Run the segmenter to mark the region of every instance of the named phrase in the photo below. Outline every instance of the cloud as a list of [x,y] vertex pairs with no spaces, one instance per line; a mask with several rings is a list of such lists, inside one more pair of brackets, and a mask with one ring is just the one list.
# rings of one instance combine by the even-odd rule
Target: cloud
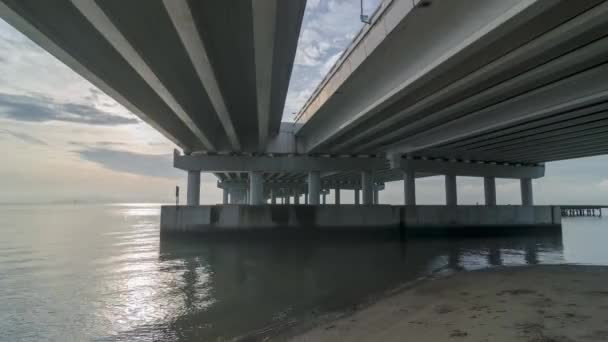
[[144,154],[127,151],[93,147],[76,151],[82,159],[96,163],[110,170],[138,175],[175,179],[183,176],[183,172],[173,168],[173,154],[154,155],[150,154]]
[[0,134],[3,134],[11,136],[20,140],[27,143],[38,145],[48,145],[47,143],[42,140],[32,136],[25,133],[12,131],[11,130],[3,129],[4,130],[0,130]]
[[[288,121],[293,121],[292,113],[298,112],[313,91],[349,45],[353,38],[363,25],[359,19],[360,12],[359,1],[339,0],[326,0],[322,1],[308,0],[298,44],[295,59],[284,111],[283,120]],[[381,0],[366,0],[364,5],[366,12],[372,13],[379,4]]]
[[66,102],[62,103],[47,97],[35,95],[19,95],[4,93],[0,93],[0,117],[4,117],[13,120],[31,122],[41,122],[56,121],[95,125],[113,126],[117,125],[134,124],[140,122],[135,118],[130,118],[109,113],[98,109],[91,105]]

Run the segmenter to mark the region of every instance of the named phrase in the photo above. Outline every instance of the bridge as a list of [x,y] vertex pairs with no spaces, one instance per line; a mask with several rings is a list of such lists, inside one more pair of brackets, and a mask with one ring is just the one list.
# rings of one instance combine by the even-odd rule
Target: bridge
[[207,1],[173,0],[120,1],[116,0],[0,0],[1,17],[170,139],[182,150],[174,152],[174,166],[188,173],[187,205],[200,205],[200,172],[214,172],[224,193],[224,203],[262,205],[271,202],[319,205],[328,189],[335,189],[335,202],[340,205],[340,190],[354,190],[356,204],[373,205],[386,182],[404,180],[404,204],[416,205],[416,178],[445,175],[446,206],[457,207],[456,176],[484,177],[485,206],[496,206],[496,178],[520,179],[522,206],[533,206],[532,179],[543,177],[546,162],[608,153],[608,0],[384,0],[299,112],[293,123],[281,120],[306,0]]

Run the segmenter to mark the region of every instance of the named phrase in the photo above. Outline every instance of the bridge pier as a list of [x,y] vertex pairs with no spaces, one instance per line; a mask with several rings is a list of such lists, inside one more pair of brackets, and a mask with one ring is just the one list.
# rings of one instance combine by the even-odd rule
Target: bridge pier
[[355,189],[354,192],[354,204],[356,205],[360,205],[360,191],[359,189]]
[[522,204],[524,206],[533,206],[533,192],[532,179],[530,178],[523,178],[521,179],[520,180],[521,194]]
[[196,206],[200,205],[200,185],[201,171],[188,171],[187,188],[187,205],[192,206]]
[[488,206],[496,206],[496,186],[495,177],[484,177],[484,189],[485,205]]
[[369,205],[373,204],[373,188],[372,173],[369,171],[363,171],[361,176],[362,180],[361,179],[362,189],[363,205]]
[[449,206],[456,206],[457,204],[457,189],[456,176],[452,174],[448,174],[450,175],[445,175],[445,185],[446,201],[446,205]]
[[249,204],[254,205],[260,205],[264,203],[263,175],[264,172],[254,171],[249,173]]
[[403,171],[404,187],[404,201],[405,205],[416,205],[416,192],[415,175],[415,171]]
[[337,187],[335,188],[334,189],[335,201],[335,205],[340,205],[341,200],[340,195],[340,189],[341,188]]
[[312,205],[318,205],[320,200],[321,182],[320,181],[320,171],[310,171],[308,175],[308,199],[309,197],[308,203]]

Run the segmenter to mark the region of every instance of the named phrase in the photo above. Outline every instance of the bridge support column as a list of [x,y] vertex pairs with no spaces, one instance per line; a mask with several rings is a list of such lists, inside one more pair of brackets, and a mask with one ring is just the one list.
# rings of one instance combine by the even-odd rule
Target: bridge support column
[[524,206],[532,206],[533,204],[533,194],[532,179],[530,178],[524,178],[520,179],[521,192],[522,204]]
[[335,197],[335,204],[338,205],[340,204],[340,188],[335,187],[337,188],[334,189]]
[[309,204],[314,205],[318,205],[320,198],[320,171],[310,171],[308,177],[308,193],[309,201],[308,199]]
[[454,175],[446,175],[445,178],[446,203],[446,205],[451,206],[456,206],[457,204],[457,193],[456,176]]
[[362,201],[364,205],[368,205],[373,204],[373,190],[372,173],[369,171],[363,171],[362,174],[362,185],[363,201]]
[[271,204],[276,204],[276,190],[274,189],[272,190],[271,191]]
[[249,204],[254,205],[259,205],[264,204],[264,200],[263,177],[263,172],[258,171],[254,171],[249,173]]
[[228,193],[227,189],[223,189],[222,192],[223,195],[222,204],[227,204],[228,202]]
[[404,201],[405,205],[416,205],[416,198],[415,175],[415,171],[404,171],[403,175],[404,177]]
[[325,205],[326,205],[326,194],[324,190],[322,193],[322,204]]
[[293,193],[294,199],[294,204],[299,205],[300,203],[299,192],[296,190],[295,189]]
[[485,205],[488,206],[496,206],[496,190],[495,177],[484,177],[484,189]]
[[355,205],[359,205],[360,203],[360,191],[359,189],[355,189],[354,192],[354,203]]
[[373,204],[379,204],[379,190],[376,188],[374,188],[373,195]]
[[192,206],[196,206],[200,205],[200,185],[201,171],[188,171],[187,190],[187,205]]

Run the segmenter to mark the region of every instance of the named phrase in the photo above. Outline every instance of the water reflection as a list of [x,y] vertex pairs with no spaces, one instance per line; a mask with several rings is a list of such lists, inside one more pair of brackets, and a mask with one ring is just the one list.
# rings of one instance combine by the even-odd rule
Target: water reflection
[[562,239],[561,234],[475,239],[411,239],[403,242],[396,237],[350,237],[342,234],[338,237],[266,239],[213,240],[199,239],[161,239],[159,261],[163,266],[159,271],[174,274],[180,274],[181,279],[175,283],[175,304],[181,308],[168,322],[131,331],[121,335],[119,339],[148,334],[152,338],[189,341],[232,337],[246,334],[261,337],[310,316],[350,307],[372,294],[376,294],[402,283],[433,274],[503,265],[503,257],[521,264],[535,264],[541,262],[561,262]]

